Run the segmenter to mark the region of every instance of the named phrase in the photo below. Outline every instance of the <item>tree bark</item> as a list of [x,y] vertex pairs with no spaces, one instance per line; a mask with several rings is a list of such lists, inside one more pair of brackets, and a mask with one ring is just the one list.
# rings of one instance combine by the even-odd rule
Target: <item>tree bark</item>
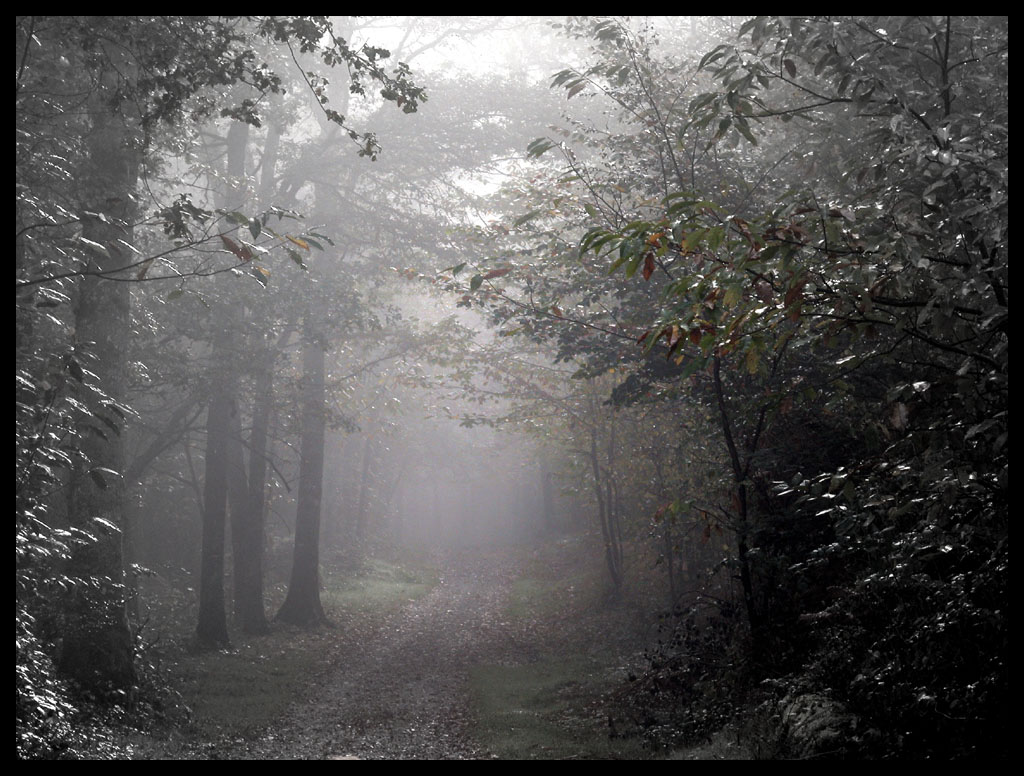
[[248,491],[245,495],[245,504],[237,513],[233,512],[232,533],[235,543],[234,558],[235,612],[242,630],[247,633],[262,633],[269,629],[263,602],[263,566],[268,428],[273,399],[273,373],[271,364],[265,364],[257,376],[252,425],[249,444],[250,452],[248,479]]
[[314,626],[326,621],[319,594],[319,548],[326,413],[325,398],[325,355],[323,345],[308,317],[304,325],[300,449],[300,461],[293,566],[287,597],[276,616],[278,620],[304,626]]
[[369,495],[370,470],[372,455],[372,446],[371,439],[368,434],[364,439],[362,463],[359,484],[359,498],[356,516],[356,540],[361,543],[365,540],[367,533],[367,514]]
[[[713,360],[714,389],[719,411],[721,425],[736,486],[735,499],[737,523],[735,529],[740,577],[745,609],[751,630],[755,632],[760,630],[760,619],[755,600],[749,556],[748,536],[750,531],[746,482],[749,468],[749,459],[746,466],[741,462],[739,452],[732,431],[732,423],[727,409],[721,377],[721,358],[717,354]],[[756,437],[754,444],[756,450]]]
[[210,404],[207,422],[206,471],[204,483],[202,546],[199,611],[196,634],[201,647],[220,647],[229,643],[225,610],[224,579],[225,536],[228,490],[228,462],[227,451],[230,431],[229,414],[232,410],[232,400],[223,385],[216,385]]

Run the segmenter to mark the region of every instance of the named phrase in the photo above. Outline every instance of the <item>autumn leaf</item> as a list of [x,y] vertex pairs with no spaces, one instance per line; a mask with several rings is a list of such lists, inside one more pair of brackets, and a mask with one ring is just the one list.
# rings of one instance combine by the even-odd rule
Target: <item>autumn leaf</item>
[[758,348],[754,347],[750,347],[746,353],[745,362],[748,373],[754,375],[758,373],[760,362],[760,353]]
[[249,262],[253,257],[253,252],[245,245],[240,246],[224,234],[220,236],[225,247],[243,262]]
[[783,306],[788,307],[802,298],[802,291],[807,282],[807,278],[804,277],[793,285],[786,293]]
[[644,279],[648,281],[653,274],[655,267],[655,260],[652,252],[648,252],[644,258],[644,265],[642,273]]
[[511,268],[505,268],[503,269],[498,269],[492,270],[488,272],[483,275],[483,279],[487,280],[503,276],[507,274],[511,271]]
[[294,237],[290,235],[286,235],[286,239],[287,239],[294,244],[307,251],[310,251],[310,247],[308,243],[302,239]]
[[684,341],[682,333],[678,326],[673,325],[671,328],[671,333],[669,336],[669,350],[666,355],[666,359],[670,359],[674,353]]

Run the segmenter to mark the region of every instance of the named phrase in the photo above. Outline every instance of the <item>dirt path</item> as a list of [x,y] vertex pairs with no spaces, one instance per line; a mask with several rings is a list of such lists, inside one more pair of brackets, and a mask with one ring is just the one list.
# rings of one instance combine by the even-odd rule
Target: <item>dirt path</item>
[[282,720],[253,739],[218,746],[206,755],[227,759],[322,759],[347,756],[367,759],[456,758],[486,758],[492,756],[474,741],[469,718],[468,668],[475,663],[526,659],[536,647],[522,627],[502,621],[509,589],[518,572],[513,554],[478,552],[442,558],[442,582],[423,598],[410,603],[387,619],[371,642],[349,650],[340,667],[322,680],[305,701],[294,705]]

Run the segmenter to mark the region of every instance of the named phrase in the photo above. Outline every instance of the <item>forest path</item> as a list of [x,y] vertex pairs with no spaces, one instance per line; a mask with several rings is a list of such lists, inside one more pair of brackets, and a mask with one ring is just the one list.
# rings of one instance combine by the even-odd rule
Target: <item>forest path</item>
[[306,700],[293,704],[286,716],[256,736],[218,746],[207,755],[227,759],[323,759],[351,757],[366,759],[416,759],[486,758],[492,756],[474,740],[469,709],[468,671],[474,664],[528,660],[538,646],[528,624],[513,622],[504,616],[511,586],[521,571],[522,554],[499,549],[449,553],[438,559],[441,582],[423,597],[411,602],[387,617],[369,642],[347,646],[335,670],[309,689]]

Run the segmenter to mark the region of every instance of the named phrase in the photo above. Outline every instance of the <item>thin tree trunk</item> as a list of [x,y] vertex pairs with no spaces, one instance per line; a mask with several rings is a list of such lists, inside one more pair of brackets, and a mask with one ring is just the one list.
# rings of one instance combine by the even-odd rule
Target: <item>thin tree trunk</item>
[[367,533],[367,512],[369,497],[369,476],[372,454],[372,445],[370,437],[366,435],[364,443],[362,463],[359,486],[359,502],[356,517],[356,538],[361,543],[365,540]]
[[[273,368],[275,357],[287,344],[294,330],[289,326],[272,346],[262,342],[263,358],[255,379],[250,438],[247,490],[232,503],[232,525],[235,616],[242,631],[251,634],[265,633],[270,629],[264,607],[263,564],[264,558],[268,432],[273,404]],[[281,129],[274,121],[269,125],[262,158],[259,197],[260,205],[265,208],[271,205],[276,192],[276,170]],[[244,470],[236,481],[240,484],[246,479]]]
[[323,346],[308,317],[304,325],[302,406],[301,413],[300,463],[293,565],[287,597],[276,617],[282,621],[305,626],[313,626],[326,621],[319,594],[319,548],[326,413],[325,398],[325,355]]
[[543,463],[541,467],[542,491],[542,513],[543,527],[546,532],[550,533],[554,531],[554,500],[553,495],[552,472],[548,471],[547,464]]
[[257,375],[250,442],[247,503],[233,522],[233,536],[237,538],[234,561],[235,583],[235,612],[242,630],[247,633],[263,633],[269,629],[263,602],[263,568],[266,478],[268,447],[268,429],[273,400],[273,374],[271,366],[267,365]]
[[720,371],[720,357],[716,355],[713,361],[714,388],[720,415],[720,420],[736,485],[735,496],[735,504],[737,516],[737,525],[735,531],[742,592],[748,621],[753,631],[759,631],[760,621],[755,602],[749,556],[748,540],[749,526],[747,489],[744,483],[747,473],[746,467],[742,464],[732,431],[732,426],[726,406]]
[[206,470],[204,485],[202,548],[199,611],[196,635],[201,646],[208,647],[224,646],[229,643],[225,609],[224,581],[225,537],[228,490],[228,449],[230,431],[229,414],[232,409],[232,402],[223,385],[216,385],[210,404],[207,421]]
[[622,582],[619,565],[616,561],[617,556],[613,546],[613,538],[608,511],[609,506],[602,480],[601,468],[598,453],[596,428],[591,428],[590,458],[594,479],[594,491],[598,506],[598,514],[604,546],[606,563],[613,583],[616,589],[620,587]]
[[[215,316],[216,326],[212,349],[212,365],[211,394],[207,424],[206,473],[204,488],[203,535],[200,585],[200,604],[197,637],[200,644],[206,646],[220,646],[228,643],[224,589],[225,539],[229,477],[230,433],[230,413],[235,410],[235,384],[237,379],[231,354],[231,338],[238,328],[233,304],[224,304]],[[239,181],[245,174],[245,154],[249,125],[234,122],[229,129],[227,140],[228,149],[227,174],[230,180]],[[239,207],[242,191],[238,188],[225,194],[221,200],[222,206]]]

